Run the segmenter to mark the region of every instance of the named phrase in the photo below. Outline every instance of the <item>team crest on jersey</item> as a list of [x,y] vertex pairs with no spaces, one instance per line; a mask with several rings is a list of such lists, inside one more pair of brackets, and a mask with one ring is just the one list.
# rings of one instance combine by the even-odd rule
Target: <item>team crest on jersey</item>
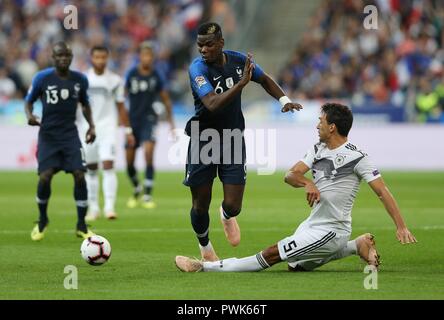
[[228,89],[233,87],[234,83],[234,81],[232,77],[230,77],[226,79],[226,86]]
[[199,89],[204,85],[207,83],[204,77],[202,76],[198,76],[194,79],[196,83],[197,84]]
[[344,161],[345,161],[345,157],[342,155],[336,155],[338,156],[334,159],[336,160],[334,160],[336,165],[339,166],[343,165]]
[[69,90],[67,89],[61,89],[60,94],[61,98],[64,100],[66,100],[69,96]]

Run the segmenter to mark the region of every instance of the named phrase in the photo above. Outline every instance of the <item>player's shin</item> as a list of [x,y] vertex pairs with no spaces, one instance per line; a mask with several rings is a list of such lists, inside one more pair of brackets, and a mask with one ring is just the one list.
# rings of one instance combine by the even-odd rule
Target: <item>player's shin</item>
[[118,184],[117,176],[114,169],[108,169],[103,171],[103,192],[105,200],[105,212],[108,213],[114,212],[115,208],[115,202]]
[[210,220],[208,212],[199,212],[199,211],[192,208],[190,212],[191,223],[194,231],[195,232],[200,245],[204,247],[208,245],[209,241],[209,224]]
[[85,218],[88,206],[87,201],[87,187],[86,182],[84,176],[80,177],[75,177],[74,193],[74,197],[76,204],[78,219],[77,225],[77,229],[86,232],[87,226],[86,228]]
[[48,223],[47,208],[51,192],[51,188],[50,181],[43,180],[41,179],[38,184],[36,201],[38,205],[39,211],[39,230],[42,231],[47,224]]
[[152,165],[148,165],[146,168],[145,172],[144,189],[144,193],[145,195],[150,197],[152,193],[152,190],[154,182],[154,168]]
[[212,262],[203,262],[203,271],[208,272],[247,272],[260,271],[270,267],[270,266],[265,260],[261,252],[257,254],[249,257],[237,259],[239,258],[233,258]]
[[128,165],[127,168],[127,174],[134,188],[134,196],[136,199],[139,195],[141,190],[140,191],[139,181],[137,177],[137,173],[136,168],[132,165]]

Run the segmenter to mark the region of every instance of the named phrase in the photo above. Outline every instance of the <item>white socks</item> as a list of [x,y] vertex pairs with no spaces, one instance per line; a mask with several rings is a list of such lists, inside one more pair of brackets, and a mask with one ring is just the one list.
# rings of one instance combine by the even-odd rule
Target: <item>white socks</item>
[[208,272],[243,272],[260,271],[269,267],[269,266],[263,257],[261,252],[256,255],[240,259],[236,258],[231,258],[213,262],[203,262],[203,271]]
[[90,212],[96,213],[99,212],[98,195],[99,187],[99,183],[98,170],[88,170],[86,176],[85,176],[87,184],[88,196],[88,200],[89,208]]
[[115,203],[118,184],[117,176],[114,169],[109,169],[107,170],[103,170],[103,193],[105,201],[104,211],[107,212],[114,212],[115,208]]
[[[115,208],[115,204],[118,184],[117,176],[114,169],[110,169],[106,170],[103,170],[103,179],[102,183],[104,199],[105,200],[104,211],[107,212],[114,212]],[[98,213],[100,211],[99,204],[99,179],[98,170],[88,170],[86,175],[86,179],[88,192],[88,200],[89,208],[90,212],[94,213]]]

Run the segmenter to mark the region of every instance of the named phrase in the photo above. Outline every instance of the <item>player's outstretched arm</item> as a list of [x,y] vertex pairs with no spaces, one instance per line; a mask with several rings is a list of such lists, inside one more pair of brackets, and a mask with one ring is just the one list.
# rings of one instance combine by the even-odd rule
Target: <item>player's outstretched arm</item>
[[91,108],[89,103],[81,104],[82,108],[82,113],[89,125],[89,128],[86,134],[86,143],[93,143],[96,137],[95,130],[95,126],[93,121],[92,116]]
[[33,104],[29,102],[26,102],[25,105],[25,111],[28,122],[28,125],[33,126],[40,126],[40,123],[37,118],[33,113]]
[[249,82],[251,80],[252,74],[254,67],[252,60],[252,55],[248,54],[244,68],[243,75],[242,79],[231,88],[223,93],[219,94],[212,92],[208,94],[201,98],[201,100],[205,106],[209,111],[214,112],[222,109],[235,97],[236,97]]
[[305,188],[307,202],[311,208],[315,203],[320,201],[320,193],[313,181],[309,179],[303,175],[311,169],[303,162],[299,160],[287,173],[284,179],[286,183],[296,188],[303,187]]
[[395,199],[388,189],[384,182],[382,178],[378,178],[368,183],[372,189],[383,203],[387,212],[388,212],[391,217],[396,225],[397,231],[396,235],[398,240],[403,244],[412,243],[416,243],[417,241],[413,235],[408,229],[401,214],[400,210]]
[[290,111],[293,113],[295,109],[298,111],[303,108],[301,104],[297,103],[293,103],[285,94],[281,87],[275,82],[273,78],[266,73],[264,73],[260,79],[260,83],[267,93],[273,97],[280,102],[282,107],[281,112],[286,112]]

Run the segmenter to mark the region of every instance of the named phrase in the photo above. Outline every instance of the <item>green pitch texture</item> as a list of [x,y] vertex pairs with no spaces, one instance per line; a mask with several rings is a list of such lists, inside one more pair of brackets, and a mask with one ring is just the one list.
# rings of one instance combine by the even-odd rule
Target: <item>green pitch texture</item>
[[[199,250],[189,222],[190,191],[181,184],[183,173],[157,173],[154,194],[158,207],[153,210],[125,208],[125,203],[131,192],[130,185],[123,173],[119,174],[120,185],[117,206],[118,220],[112,221],[100,220],[92,223],[93,230],[110,240],[113,251],[109,263],[99,267],[91,267],[83,261],[79,252],[81,241],[74,236],[76,217],[74,202],[72,177],[63,173],[57,174],[53,181],[49,212],[50,224],[44,240],[38,243],[32,242],[29,235],[37,216],[35,197],[37,175],[32,172],[0,172],[0,299],[444,299],[444,172],[410,173],[383,172],[385,180],[398,201],[408,225],[420,243],[413,245],[402,245],[397,242],[393,223],[380,202],[367,185],[362,184],[353,212],[353,237],[368,232],[374,233],[383,264],[378,275],[378,290],[364,290],[364,264],[355,256],[332,262],[313,272],[303,273],[288,273],[285,262],[260,273],[207,273],[185,274],[177,270],[174,264],[175,255],[199,256]],[[218,208],[222,200],[220,182],[216,179],[211,210],[211,226],[210,237],[219,257],[225,258],[252,255],[292,233],[309,212],[303,189],[294,189],[283,183],[283,172],[268,176],[258,176],[251,170],[249,174],[242,212],[238,219],[242,232],[242,240],[239,247],[233,248],[226,241],[219,221]],[[65,276],[64,269],[67,264],[78,267],[78,290],[66,290],[63,285]]]

